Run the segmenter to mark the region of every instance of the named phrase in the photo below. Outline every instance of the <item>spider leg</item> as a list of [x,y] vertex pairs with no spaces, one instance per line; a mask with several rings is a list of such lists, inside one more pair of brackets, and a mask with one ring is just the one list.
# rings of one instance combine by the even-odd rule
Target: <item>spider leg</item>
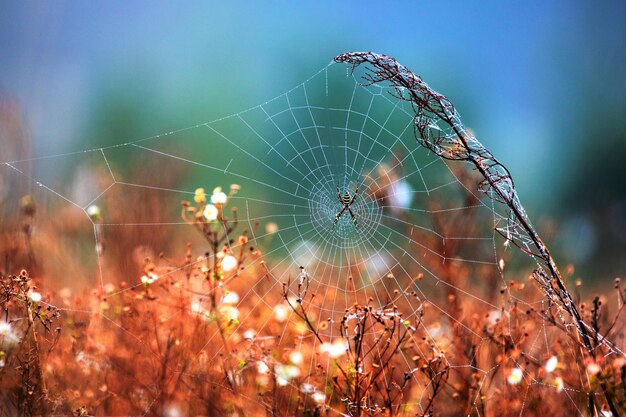
[[350,210],[348,206],[344,206],[341,211],[337,214],[333,224],[333,229],[334,229],[341,216],[342,216],[346,209]]
[[354,202],[357,196],[358,192],[358,188],[357,188],[349,204],[347,205],[350,206],[351,206]]
[[355,229],[358,228],[358,222],[356,218],[356,217],[353,212],[349,206],[346,206],[347,210],[348,208],[349,213],[351,216]]
[[337,185],[337,197],[339,201],[343,204],[342,197],[341,199],[341,194],[339,189]]

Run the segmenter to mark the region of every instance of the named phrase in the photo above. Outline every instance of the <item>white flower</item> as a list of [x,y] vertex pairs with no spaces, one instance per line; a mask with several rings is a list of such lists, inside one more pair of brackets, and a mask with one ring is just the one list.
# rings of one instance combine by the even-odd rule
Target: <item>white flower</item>
[[312,398],[315,402],[320,403],[324,403],[326,399],[326,395],[325,394],[318,391],[316,391],[312,396]]
[[32,302],[36,303],[41,301],[42,297],[40,293],[38,292],[33,292],[30,294],[30,298]]
[[157,280],[158,280],[159,276],[153,272],[148,272],[147,275],[142,276],[140,279],[143,284],[147,286],[153,283]]
[[341,339],[337,339],[332,343],[325,342],[321,345],[320,349],[322,353],[327,353],[332,358],[337,358],[345,354],[348,348],[347,346],[347,342]]
[[237,293],[231,291],[227,291],[225,295],[224,295],[222,299],[222,303],[227,304],[237,304],[239,301],[239,297]]
[[203,214],[204,217],[209,221],[213,221],[217,219],[218,215],[218,210],[216,206],[212,204],[207,204],[204,209]]
[[166,406],[165,406],[163,411],[163,415],[167,417],[180,417],[183,415],[180,409],[174,404],[170,404]]
[[305,383],[301,385],[301,389],[300,389],[302,393],[309,394],[313,393],[314,391],[315,390],[313,385],[309,383]]
[[274,313],[275,317],[278,322],[282,322],[286,321],[289,315],[289,309],[286,305],[282,304],[279,304],[274,307]]
[[512,369],[510,374],[507,379],[507,382],[511,385],[515,385],[520,384],[523,378],[523,372],[521,368],[517,367]]
[[91,220],[95,222],[101,220],[101,209],[96,205],[90,205],[87,209],[86,211]]
[[287,385],[288,381],[299,376],[300,374],[300,370],[297,366],[278,364],[275,367],[276,380],[278,384],[282,386]]
[[227,195],[223,192],[222,191],[221,187],[216,187],[213,192],[213,193],[211,197],[211,202],[214,204],[225,204],[227,200]]
[[223,318],[227,323],[231,323],[235,322],[236,323],[240,314],[238,309],[232,306],[228,305],[224,305],[219,308],[219,310]]
[[290,362],[295,365],[300,365],[303,361],[303,356],[301,352],[299,351],[292,351],[289,356]]
[[598,374],[601,370],[600,366],[596,363],[594,362],[590,362],[587,366],[587,372],[592,375],[594,375]]
[[411,187],[407,181],[402,180],[397,182],[392,185],[392,193],[390,197],[391,201],[391,205],[395,208],[406,209],[410,207],[413,196],[413,191]]
[[564,383],[562,378],[560,377],[556,377],[558,378],[555,378],[554,384],[557,390],[557,392],[561,392],[564,388]]
[[4,322],[0,322],[0,336],[4,337],[12,333],[12,331],[11,327],[9,323],[2,321]]
[[221,264],[222,268],[223,271],[227,272],[233,269],[237,266],[238,261],[236,260],[238,259],[231,255],[226,255],[222,260]]
[[276,233],[278,230],[278,225],[275,223],[271,222],[265,225],[265,232],[270,235]]
[[4,322],[0,322],[0,348],[7,348],[18,343],[20,339],[14,332],[9,323],[2,321]]
[[549,358],[544,367],[546,371],[546,372],[550,373],[554,371],[556,368],[558,364],[558,360],[556,356],[551,356],[553,357]]
[[493,309],[492,311],[491,309],[487,315],[487,321],[488,321],[490,325],[496,325],[502,318],[503,313],[501,309]]
[[257,367],[257,372],[260,374],[264,375],[269,374],[270,370],[270,369],[266,363],[261,361],[257,361],[256,363]]
[[251,340],[255,338],[256,333],[253,329],[249,329],[244,332],[243,336],[245,340]]

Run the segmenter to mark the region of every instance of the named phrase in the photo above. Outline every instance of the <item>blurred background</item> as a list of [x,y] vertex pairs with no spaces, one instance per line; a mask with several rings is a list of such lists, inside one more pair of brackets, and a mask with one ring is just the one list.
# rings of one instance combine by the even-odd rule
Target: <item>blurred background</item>
[[[465,1],[437,2],[204,2],[175,3],[148,1],[71,2],[5,1],[0,7],[0,100],[17,108],[32,141],[31,155],[37,157],[134,140],[207,121],[257,105],[288,90],[325,66],[336,55],[345,51],[370,50],[391,55],[420,75],[436,90],[448,96],[481,142],[512,171],[523,205],[552,248],[560,265],[572,263],[585,282],[608,286],[626,270],[626,120],[626,4],[620,0],[597,2],[561,0],[549,2],[531,1],[520,3],[484,0],[479,7]],[[3,161],[15,160],[7,146],[1,153]]]

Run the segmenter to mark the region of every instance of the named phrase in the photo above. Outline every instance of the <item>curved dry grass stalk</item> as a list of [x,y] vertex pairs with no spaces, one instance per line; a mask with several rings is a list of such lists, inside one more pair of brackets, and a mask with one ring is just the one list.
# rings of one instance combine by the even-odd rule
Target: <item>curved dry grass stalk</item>
[[[518,197],[511,174],[506,167],[469,132],[464,127],[459,114],[449,99],[433,90],[418,76],[391,57],[371,52],[349,52],[334,57],[335,62],[352,64],[352,72],[361,65],[366,64],[364,79],[367,85],[382,83],[390,84],[396,98],[409,102],[413,105],[415,137],[419,143],[440,157],[448,160],[468,162],[480,173],[483,179],[478,188],[495,201],[506,206],[508,210],[508,221],[506,227],[496,229],[503,237],[528,254],[538,258],[540,262],[532,277],[539,283],[551,305],[556,305],[573,319],[582,345],[589,355],[595,356],[599,344],[614,352],[619,350],[600,335],[596,329],[585,322],[565,285],[560,272],[548,248],[533,226]],[[612,399],[604,385],[602,385],[607,404],[614,415],[619,415]],[[544,265],[549,272],[544,271]]]

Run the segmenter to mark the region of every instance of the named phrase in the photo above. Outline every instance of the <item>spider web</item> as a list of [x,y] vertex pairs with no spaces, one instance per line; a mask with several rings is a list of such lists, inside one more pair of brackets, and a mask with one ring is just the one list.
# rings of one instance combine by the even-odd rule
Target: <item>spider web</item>
[[[414,134],[414,111],[410,104],[394,97],[385,85],[365,85],[343,65],[331,63],[303,83],[276,98],[242,112],[161,135],[78,152],[3,163],[6,178],[28,177],[37,186],[33,193],[59,221],[75,223],[71,233],[57,237],[62,246],[86,237],[94,244],[70,249],[90,267],[90,287],[104,293],[98,306],[65,305],[66,313],[90,318],[146,356],[146,367],[161,367],[162,352],[145,340],[144,330],[126,323],[123,312],[109,310],[107,302],[142,292],[143,259],[149,257],[160,277],[154,292],[164,310],[157,318],[162,327],[208,308],[209,295],[201,282],[185,296],[194,299],[180,311],[176,287],[189,269],[188,279],[197,279],[198,269],[210,260],[191,226],[180,219],[180,200],[192,200],[195,188],[240,185],[240,190],[229,199],[228,206],[237,208],[238,227],[225,245],[230,253],[247,252],[239,270],[226,276],[222,285],[240,296],[235,305],[238,316],[223,343],[215,330],[194,348],[187,367],[171,365],[171,371],[192,379],[209,381],[205,370],[229,354],[247,364],[217,383],[223,390],[236,391],[253,410],[267,409],[266,393],[272,390],[257,381],[259,396],[233,386],[242,385],[253,375],[275,375],[289,410],[321,407],[331,415],[355,413],[356,405],[333,388],[333,376],[350,380],[341,366],[355,357],[353,341],[360,336],[368,354],[356,373],[382,367],[388,351],[379,341],[390,334],[388,328],[364,325],[365,305],[388,325],[395,322],[411,333],[389,361],[394,366],[375,376],[379,392],[396,392],[403,381],[407,381],[392,403],[409,415],[426,413],[436,378],[445,376],[444,403],[435,408],[445,415],[484,415],[486,402],[509,403],[506,413],[529,415],[545,395],[557,396],[572,415],[585,415],[579,407],[582,392],[570,386],[559,387],[554,373],[546,373],[544,363],[552,356],[576,350],[575,343],[543,321],[530,320],[531,312],[549,311],[549,304],[524,278],[534,267],[525,255],[508,248],[500,233],[514,233],[507,211],[478,189],[482,179],[466,167],[443,159],[417,144]],[[142,380],[133,396],[137,408],[147,413],[160,396]],[[341,196],[346,193],[355,200],[350,207],[358,224],[356,228],[347,211],[334,223],[343,206]],[[186,242],[191,241],[192,260],[184,264],[168,260],[180,254]],[[59,261],[55,266],[66,277],[78,273],[79,267]],[[386,404],[373,395],[365,404],[372,413]],[[103,210],[101,222],[87,211],[94,204]],[[523,382],[510,381],[512,370],[520,368]],[[532,246],[526,237],[515,235],[526,247]],[[300,352],[302,359],[294,359],[284,352]],[[244,229],[249,242],[237,241]],[[507,269],[523,272],[509,278]],[[148,315],[150,308],[131,311]]]

